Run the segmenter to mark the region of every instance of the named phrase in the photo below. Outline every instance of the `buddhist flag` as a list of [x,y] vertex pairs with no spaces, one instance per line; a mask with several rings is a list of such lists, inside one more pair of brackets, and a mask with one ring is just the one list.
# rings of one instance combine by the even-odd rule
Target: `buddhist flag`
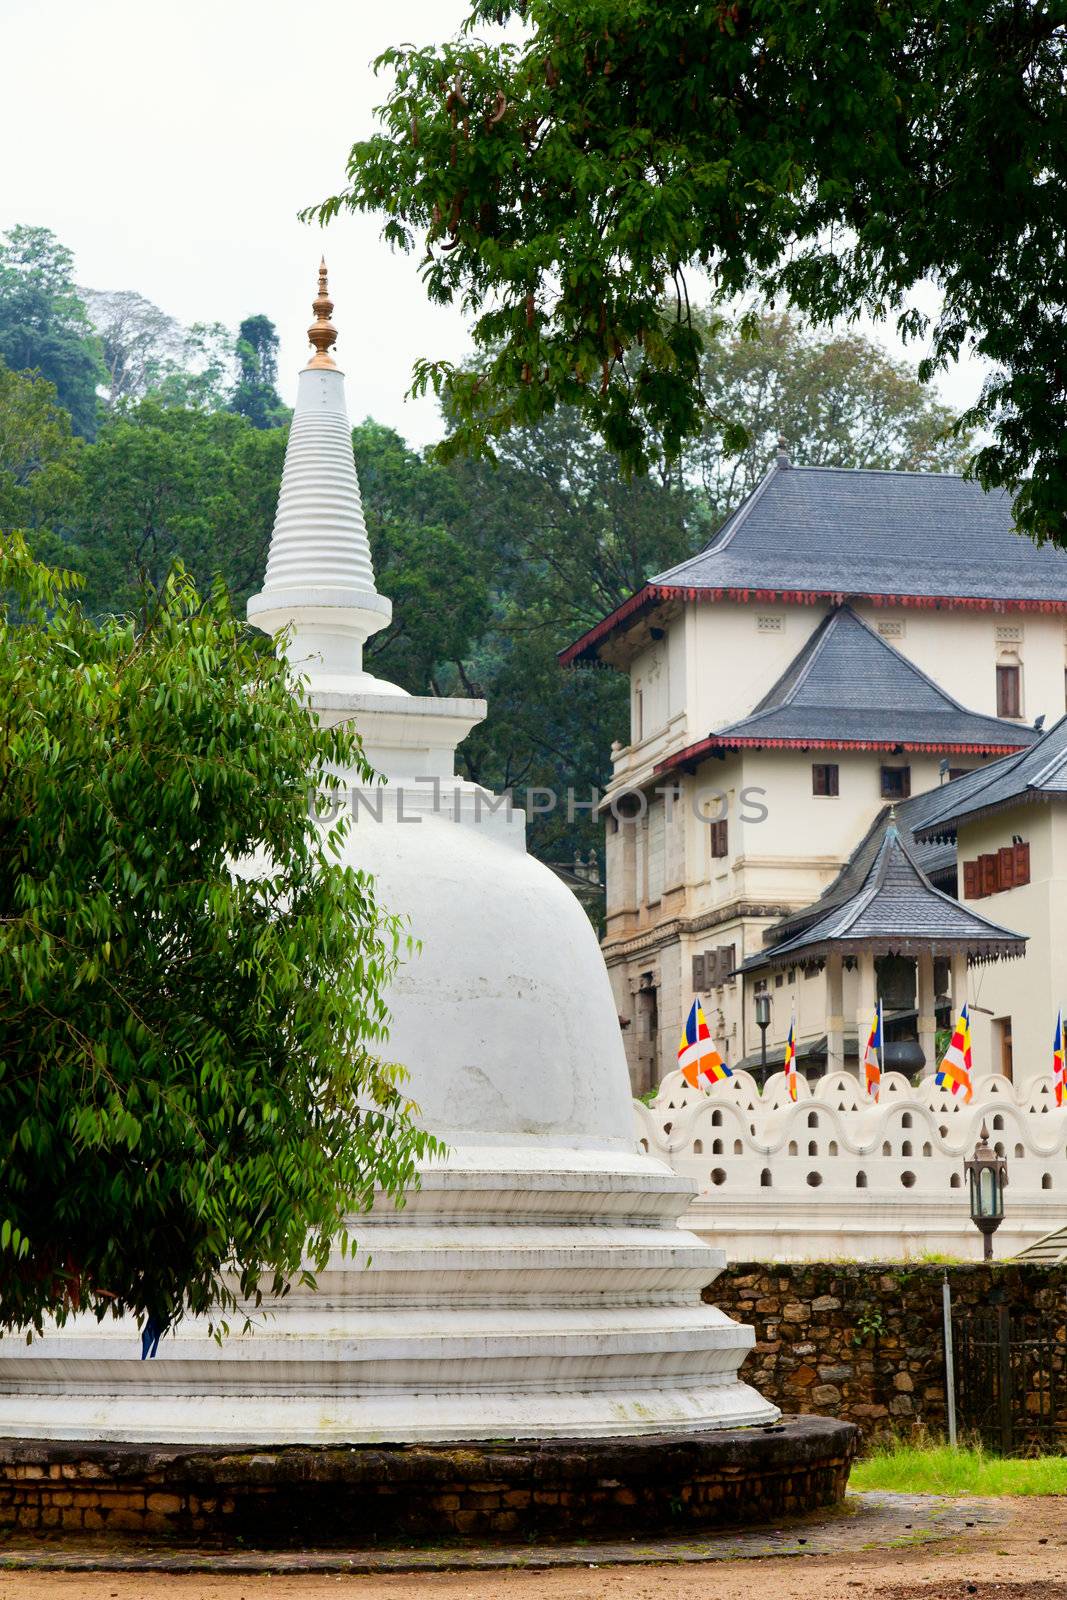
[[796,1060],[796,1017],[795,1003],[791,1012],[790,1025],[786,1043],[783,1069],[790,1098],[795,1102],[798,1096]]
[[1067,1053],[1065,1053],[1065,1045],[1062,1012],[1062,1007],[1058,1013],[1054,1037],[1054,1051],[1053,1064],[1055,1097],[1057,1106],[1062,1108],[1067,1090]]
[[879,999],[876,1006],[867,1041],[863,1061],[867,1094],[877,1102],[879,1098],[880,1086],[884,1056],[884,1030],[882,1004]]
[[699,999],[694,999],[678,1046],[678,1060],[684,1079],[692,1088],[698,1088],[703,1078],[709,1087],[716,1082],[732,1077],[731,1071],[713,1045],[710,1033]]
[[966,1003],[962,1009],[950,1042],[935,1077],[935,1084],[941,1088],[948,1088],[953,1095],[962,1092],[966,1103],[971,1101],[973,1092],[971,1080],[972,1060],[972,1044],[968,1008]]

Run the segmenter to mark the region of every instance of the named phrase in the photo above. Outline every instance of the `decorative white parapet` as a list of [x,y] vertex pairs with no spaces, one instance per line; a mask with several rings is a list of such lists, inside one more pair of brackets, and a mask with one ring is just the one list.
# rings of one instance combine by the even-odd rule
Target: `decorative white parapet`
[[984,1123],[995,1151],[1008,1159],[1005,1221],[995,1238],[995,1254],[1008,1257],[1067,1221],[1067,1108],[1057,1109],[1051,1075],[1017,1086],[1000,1075],[975,1076],[972,1103],[939,1089],[931,1076],[915,1087],[901,1073],[885,1073],[878,1104],[869,1101],[853,1073],[834,1072],[810,1085],[800,1080],[796,1103],[790,1100],[783,1073],[771,1076],[762,1095],[750,1074],[741,1070],[709,1091],[694,1091],[676,1070],[665,1078],[652,1105],[634,1103],[640,1143],[695,1186],[697,1192],[685,1222],[736,1260],[796,1260],[916,1258],[931,1253],[981,1259],[982,1239],[971,1221],[963,1162],[972,1152]]

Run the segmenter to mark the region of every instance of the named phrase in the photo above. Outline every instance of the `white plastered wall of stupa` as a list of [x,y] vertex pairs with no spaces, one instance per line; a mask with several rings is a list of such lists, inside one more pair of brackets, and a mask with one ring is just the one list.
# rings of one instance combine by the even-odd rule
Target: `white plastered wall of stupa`
[[524,817],[455,775],[455,747],[485,714],[485,702],[413,696],[364,672],[361,647],[391,614],[375,583],[352,452],[342,373],[330,353],[336,337],[323,267],[310,336],[315,352],[301,376],[264,589],[248,603],[250,620],[281,637],[295,685],[324,719],[353,721],[386,788],[370,789],[344,844],[344,859],[374,874],[381,904],[408,917],[419,944],[390,986],[390,1056],[406,1065],[424,1124],[448,1145],[399,1212],[387,1203],[355,1222],[356,1256],[334,1256],[315,1293],[297,1288],[251,1334],[215,1342],[205,1322],[188,1318],[162,1340],[156,1360],[141,1363],[138,1330],[126,1323],[73,1323],[30,1344],[0,1342],[0,1435],[223,1445],[567,1437],[685,1432],[773,1422],[778,1411],[737,1376],[754,1334],[700,1299],[726,1258],[678,1225],[693,1185],[638,1147],[615,1005],[594,933],[580,905],[554,875],[526,853]]

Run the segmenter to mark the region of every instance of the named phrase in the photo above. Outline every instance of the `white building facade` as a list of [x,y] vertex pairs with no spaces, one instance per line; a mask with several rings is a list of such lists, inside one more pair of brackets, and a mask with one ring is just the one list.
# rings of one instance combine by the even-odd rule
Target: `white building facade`
[[[910,806],[957,776],[1029,748],[1037,736],[1032,722],[1063,713],[1067,678],[1067,553],[1036,547],[1013,532],[1008,499],[951,476],[791,467],[783,452],[768,477],[700,554],[657,578],[564,654],[565,663],[599,662],[630,673],[631,741],[613,750],[613,776],[605,801],[607,904],[603,947],[623,1028],[634,1092],[652,1091],[674,1064],[678,1035],[694,993],[702,995],[711,1031],[729,1063],[759,1065],[762,1040],[754,1018],[757,994],[771,999],[768,1060],[777,1060],[795,1006],[801,1046],[814,1073],[849,1065],[867,995],[856,971],[846,967],[840,1004],[843,1038],[833,1059],[826,972],[815,965],[761,973],[757,960],[781,920],[796,917],[832,887],[870,831],[884,825],[890,806]],[[882,972],[897,1033],[919,1039],[921,1010],[927,1047],[965,986],[942,961],[924,974],[927,993],[918,994],[920,973]],[[954,849],[919,846],[919,863],[940,889],[957,893]],[[994,921],[1012,925],[1004,912],[982,906]]]

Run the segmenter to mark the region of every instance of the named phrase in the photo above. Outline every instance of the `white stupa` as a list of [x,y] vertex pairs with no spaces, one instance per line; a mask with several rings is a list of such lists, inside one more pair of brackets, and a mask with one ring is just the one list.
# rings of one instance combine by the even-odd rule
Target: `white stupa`
[[414,697],[365,673],[361,648],[392,611],[375,586],[356,475],[323,267],[311,336],[316,352],[302,372],[264,587],[248,604],[249,619],[270,632],[290,627],[289,662],[310,681],[309,699],[325,721],[354,720],[373,766],[388,779],[380,823],[363,810],[345,845],[352,862],[375,873],[381,903],[408,916],[422,947],[392,983],[390,1057],[406,1063],[424,1124],[448,1144],[447,1157],[429,1165],[402,1211],[387,1203],[353,1225],[361,1249],[354,1260],[335,1256],[314,1293],[295,1290],[252,1333],[214,1342],[204,1322],[188,1319],[162,1341],[156,1360],[142,1362],[132,1324],[77,1322],[33,1342],[0,1340],[0,1435],[218,1445],[566,1437],[695,1431],[774,1422],[779,1412],[737,1376],[754,1334],[699,1298],[725,1259],[678,1225],[689,1186],[637,1147],[627,1068],[606,971],[591,927],[572,893],[525,851],[525,820],[455,774],[455,747],[485,715],[484,701]]

